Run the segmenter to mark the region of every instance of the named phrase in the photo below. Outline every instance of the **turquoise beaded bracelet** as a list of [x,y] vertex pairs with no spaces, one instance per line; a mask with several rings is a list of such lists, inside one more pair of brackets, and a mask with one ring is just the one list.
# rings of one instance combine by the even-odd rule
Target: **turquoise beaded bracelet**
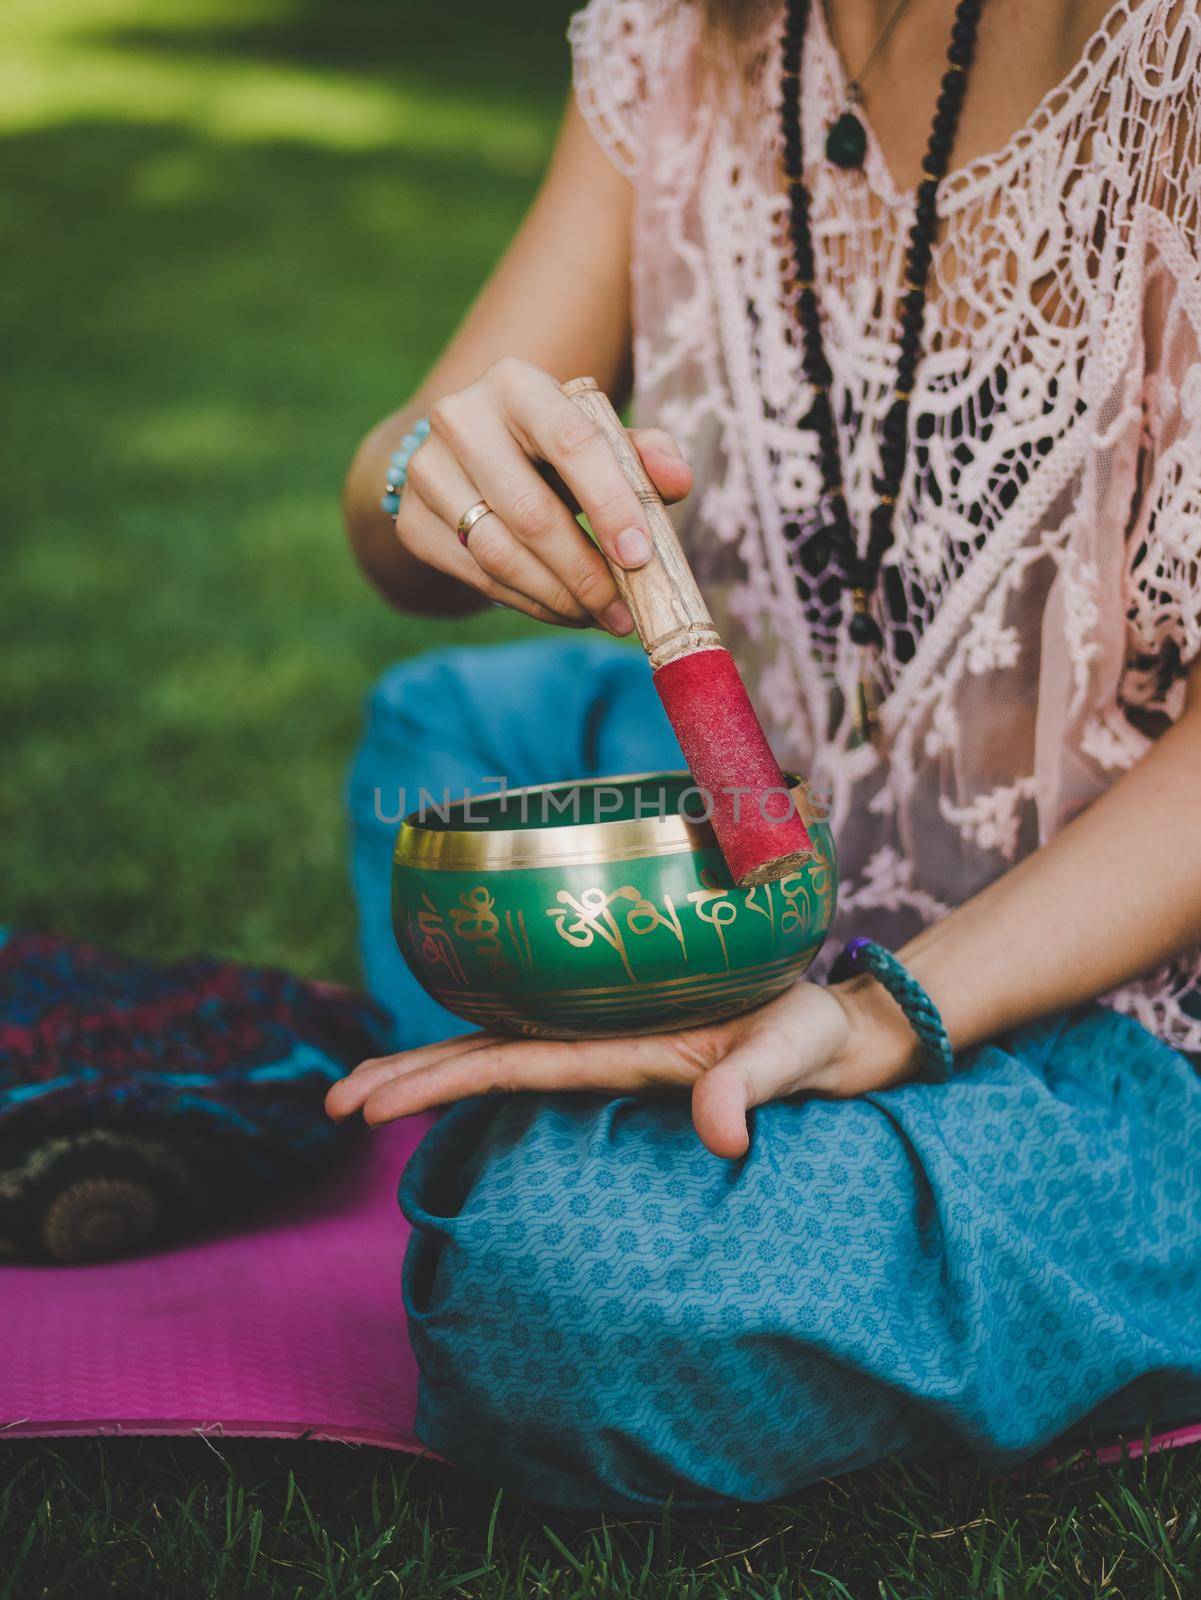
[[386,490],[380,502],[382,510],[394,518],[399,510],[401,493],[406,480],[411,457],[430,434],[430,421],[423,417],[414,426],[411,432],[404,436],[400,448],[393,453],[386,478]]
[[831,981],[837,983],[861,973],[869,973],[885,989],[900,1008],[918,1040],[922,1051],[920,1076],[927,1081],[944,1082],[952,1076],[954,1069],[954,1055],[950,1040],[937,1007],[922,986],[895,955],[879,944],[867,938],[854,938],[847,943],[831,974]]

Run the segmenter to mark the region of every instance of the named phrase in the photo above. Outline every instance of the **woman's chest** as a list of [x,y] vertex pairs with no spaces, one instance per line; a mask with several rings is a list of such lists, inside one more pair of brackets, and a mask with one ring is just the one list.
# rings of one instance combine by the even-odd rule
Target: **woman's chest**
[[[956,121],[952,166],[970,168],[997,153],[1070,83],[1130,7],[1110,0],[983,0],[963,104]],[[947,67],[947,52],[957,8],[952,0],[922,0],[902,6],[894,27],[881,31],[878,9],[859,0],[815,0],[814,28],[832,76],[858,79],[859,109],[870,124],[874,142],[898,192],[912,191],[921,182],[932,118]]]
[[[846,418],[867,419],[895,369],[902,299],[919,283],[925,300],[919,396],[934,421],[972,399],[980,424],[995,436],[1009,422],[1024,430],[1046,414],[1052,424],[1127,367],[1140,331],[1128,300],[1142,293],[1139,218],[1154,208],[1168,145],[1164,57],[1176,56],[1197,30],[1155,42],[1157,0],[1127,0],[1107,12],[1106,25],[1008,136],[976,156],[970,149],[1002,128],[1055,68],[1030,69],[1002,112],[983,122],[940,190],[936,240],[930,265],[915,271],[911,250],[915,196],[893,176],[897,152],[868,125],[866,158],[859,170],[841,171],[823,158],[826,132],[848,104],[841,62],[814,3],[802,59],[799,128],[823,333]],[[640,190],[635,235],[635,311],[640,352],[652,369],[707,342],[718,343],[729,371],[750,360],[767,415],[804,399],[793,232],[783,166],[778,42],[768,38],[748,93],[756,110],[707,107],[681,128],[666,103],[655,168]],[[1051,62],[1071,61],[1085,18],[1104,8],[1089,0],[1069,28],[1055,3],[1037,26],[1024,5],[1015,6],[1015,22],[1059,40]],[[1131,111],[1141,81],[1153,79],[1158,100]]]
[[[1003,151],[960,170],[948,184],[926,287],[925,318],[892,544],[879,569],[882,689],[918,697],[955,652],[962,672],[983,674],[1037,653],[1038,617],[1083,518],[1131,507],[1137,485],[1137,439],[1147,357],[1143,322],[1158,129],[1145,118],[1134,135],[1104,95],[1098,101],[1080,84],[1071,103],[1049,105]],[[848,585],[819,536],[830,513],[795,298],[794,236],[778,173],[780,139],[765,72],[766,115],[757,127],[712,114],[665,142],[662,178],[639,194],[635,265],[636,363],[641,410],[676,431],[705,489],[690,514],[692,541],[711,577],[743,570],[739,601],[747,612],[784,619],[818,722],[830,683],[851,684],[857,669],[847,643]],[[874,142],[862,173],[844,175],[813,159],[806,164],[815,273],[845,496],[862,549],[881,492],[881,443],[897,391],[900,310],[911,285],[912,200],[894,189]],[[806,58],[802,114],[805,149],[816,151],[841,101],[828,64]]]

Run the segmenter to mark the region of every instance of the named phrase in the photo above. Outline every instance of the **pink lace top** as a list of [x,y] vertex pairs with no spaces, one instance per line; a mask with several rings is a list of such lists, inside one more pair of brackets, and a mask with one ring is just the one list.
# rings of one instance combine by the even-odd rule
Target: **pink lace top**
[[[853,746],[852,709],[857,666],[833,588],[790,555],[789,524],[810,530],[821,486],[796,333],[783,290],[789,260],[778,146],[778,25],[754,45],[750,93],[717,95],[699,71],[700,16],[686,0],[593,0],[571,23],[577,99],[598,140],[636,187],[633,267],[636,417],[671,429],[697,471],[697,488],[678,514],[685,547],[783,761],[811,774],[831,800],[844,878],[838,934],[867,933],[894,945],[986,885],[1065,824],[1135,762],[1183,705],[1184,672],[1201,647],[1201,14],[1180,0],[1117,0],[1077,67],[998,153],[955,170],[943,185],[923,361],[913,397],[910,457],[883,583],[891,612],[880,670],[883,738],[878,749]],[[872,134],[864,171],[843,173],[819,158],[808,166],[820,287],[853,522],[866,531],[881,419],[891,400],[895,315],[913,201],[896,190]],[[1201,954],[1192,954],[1109,998],[1180,1049],[1201,1050]],[[844,107],[841,65],[815,4],[801,72],[805,149],[820,156],[826,124]]]

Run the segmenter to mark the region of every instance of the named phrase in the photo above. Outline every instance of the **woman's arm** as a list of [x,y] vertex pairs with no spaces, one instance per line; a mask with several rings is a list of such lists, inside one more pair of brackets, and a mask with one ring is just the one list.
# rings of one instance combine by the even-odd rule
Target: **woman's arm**
[[405,407],[380,422],[360,445],[345,483],[344,512],[351,543],[362,566],[389,601],[408,610],[449,616],[473,610],[483,603],[481,592],[410,554],[379,504],[388,463],[406,431],[436,401],[470,385],[498,361],[513,357],[550,373],[557,381],[588,372],[616,398],[629,386],[629,242],[632,188],[598,146],[572,101],[547,175],[525,222],[431,372]]
[[[939,1006],[954,1047],[963,1049],[1039,1017],[1067,1009],[1124,984],[1201,941],[1201,667],[1192,670],[1185,711],[1129,772],[1047,843],[982,892],[916,937],[898,954]],[[863,1008],[861,1037],[849,1042],[845,1092],[854,1093],[860,1081],[905,1070],[912,1047],[903,1027],[881,1028],[890,1004],[871,980],[854,980],[855,999]]]

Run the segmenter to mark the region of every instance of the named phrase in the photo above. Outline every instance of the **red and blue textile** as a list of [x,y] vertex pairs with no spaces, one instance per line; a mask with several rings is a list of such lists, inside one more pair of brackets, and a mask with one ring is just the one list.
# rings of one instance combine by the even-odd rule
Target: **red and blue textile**
[[[93,1228],[101,1198],[111,1207],[135,1179],[152,1190],[154,1225],[143,1227],[144,1242],[220,1217],[321,1174],[337,1159],[348,1134],[329,1123],[321,1107],[328,1086],[359,1060],[383,1048],[387,1038],[381,1015],[366,999],[342,988],[303,981],[283,971],[197,958],[166,965],[117,955],[71,939],[15,931],[0,944],[0,1250],[11,1255],[48,1254],[64,1259],[115,1251],[79,1249],[78,1228],[68,1229],[76,1243],[57,1251],[37,1236],[51,1203],[67,1186],[88,1196]],[[99,1233],[112,1244],[111,1217]]]

